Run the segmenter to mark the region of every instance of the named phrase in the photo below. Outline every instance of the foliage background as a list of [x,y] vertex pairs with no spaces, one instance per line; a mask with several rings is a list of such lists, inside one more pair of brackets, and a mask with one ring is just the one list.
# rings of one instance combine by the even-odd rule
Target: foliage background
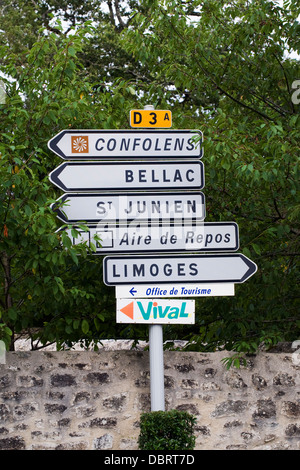
[[164,327],[165,340],[183,339],[189,342],[188,349],[213,350],[219,347],[240,352],[254,352],[262,343],[268,347],[281,340],[292,341],[300,337],[299,295],[299,98],[292,86],[299,77],[299,1],[276,2],[263,0],[208,1],[113,1],[1,0],[0,5],[1,22],[0,39],[0,72],[6,87],[6,101],[1,105],[0,142],[1,204],[0,209],[1,312],[0,336],[12,350],[18,333],[26,331],[34,349],[55,341],[60,348],[78,341],[86,345],[108,338],[148,339],[147,329],[142,326],[116,325],[114,291],[102,283],[102,258],[88,254],[85,246],[72,247],[64,232],[56,232],[60,225],[49,206],[61,193],[49,183],[48,174],[62,161],[47,149],[47,141],[61,130],[68,128],[129,128],[129,110],[149,104],[172,111],[173,128],[201,129],[204,135],[205,194],[207,203],[207,221],[236,221],[240,230],[240,250],[258,265],[258,272],[244,284],[236,286],[236,296],[197,299],[196,324],[192,326]]

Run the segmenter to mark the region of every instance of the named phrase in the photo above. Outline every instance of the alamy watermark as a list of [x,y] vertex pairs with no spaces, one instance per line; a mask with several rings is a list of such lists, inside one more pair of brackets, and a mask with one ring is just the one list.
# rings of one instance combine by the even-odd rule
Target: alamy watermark
[[300,80],[298,79],[299,80],[294,80],[292,84],[292,89],[295,89],[291,96],[292,103],[298,105],[296,104],[300,104]]
[[5,104],[6,98],[6,93],[5,86],[4,82],[0,79],[0,105],[3,104]]

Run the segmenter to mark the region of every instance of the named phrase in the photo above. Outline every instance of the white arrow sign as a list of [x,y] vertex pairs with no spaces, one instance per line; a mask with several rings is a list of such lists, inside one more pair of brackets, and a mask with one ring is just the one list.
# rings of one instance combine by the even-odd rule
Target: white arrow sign
[[202,153],[201,145],[202,141],[202,133],[198,130],[141,130],[137,131],[127,130],[74,130],[68,129],[60,132],[48,142],[48,147],[55,153],[64,159],[110,159],[115,158],[119,159],[146,158],[202,158]]
[[116,256],[108,256],[104,258],[103,269],[104,283],[107,285],[114,285],[134,283],[156,284],[161,283],[167,283],[171,281],[174,283],[184,283],[188,282],[199,283],[221,282],[238,283],[244,282],[256,272],[257,268],[256,264],[242,254],[224,254],[220,255],[212,254],[208,254],[198,255],[189,255],[125,256],[120,257]]
[[195,320],[195,300],[164,300],[142,299],[131,300],[129,299],[117,299],[117,322],[120,323],[168,324],[194,324]]
[[118,285],[115,289],[116,298],[156,298],[198,297],[230,296],[234,296],[234,284],[230,283],[190,284],[173,284],[148,285],[141,284],[131,285]]
[[[202,251],[206,252],[219,251],[234,251],[239,248],[238,225],[233,222],[200,222],[196,224],[188,224],[178,225],[164,224],[155,226],[151,226],[133,223],[127,226],[108,225],[104,226],[98,225],[88,226],[86,231],[78,229],[76,234],[70,229],[66,230],[74,245],[83,242],[87,242],[90,247],[92,242],[95,245],[97,254],[101,254],[131,252],[144,252],[148,251],[157,252],[167,252],[190,251],[197,252]],[[100,239],[99,243],[96,239]]]
[[76,222],[80,221],[93,222],[113,222],[118,221],[127,222],[132,220],[139,221],[152,221],[156,222],[166,220],[203,220],[205,217],[205,199],[203,193],[199,192],[172,192],[160,194],[158,193],[132,193],[122,194],[113,193],[112,195],[101,193],[93,194],[66,194],[59,198],[52,207],[57,213],[58,218],[65,222]]
[[49,174],[50,181],[64,191],[99,191],[108,189],[113,190],[140,190],[163,189],[200,189],[204,187],[204,164],[200,161],[172,162],[154,162],[156,161],[136,162],[131,161],[129,162],[116,162],[112,163],[106,162],[67,162],[63,163]]

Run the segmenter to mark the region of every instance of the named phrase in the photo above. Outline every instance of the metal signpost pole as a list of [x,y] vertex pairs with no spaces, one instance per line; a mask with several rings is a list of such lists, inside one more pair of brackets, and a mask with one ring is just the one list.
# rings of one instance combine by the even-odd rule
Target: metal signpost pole
[[150,362],[150,381],[151,403],[151,411],[165,411],[164,385],[164,371],[163,348],[163,329],[162,325],[158,324],[157,325],[149,325],[149,340]]
[[[150,382],[151,404],[151,411],[165,411],[164,382],[164,368],[163,345],[163,326],[159,324],[155,325],[149,325],[149,344],[150,366]],[[154,110],[154,106],[150,105],[144,107],[145,110]]]

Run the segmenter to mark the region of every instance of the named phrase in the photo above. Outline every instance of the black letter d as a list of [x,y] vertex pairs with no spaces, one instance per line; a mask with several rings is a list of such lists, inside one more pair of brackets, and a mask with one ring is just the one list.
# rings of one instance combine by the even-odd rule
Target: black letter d
[[134,112],[134,124],[140,124],[142,120],[142,116],[141,113],[137,112]]

